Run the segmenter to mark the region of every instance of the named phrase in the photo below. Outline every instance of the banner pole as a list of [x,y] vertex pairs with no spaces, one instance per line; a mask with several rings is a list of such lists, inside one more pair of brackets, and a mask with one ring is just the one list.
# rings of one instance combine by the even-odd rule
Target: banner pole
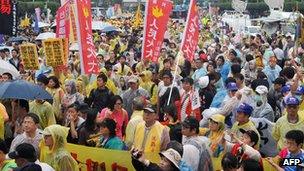
[[173,78],[170,91],[169,96],[167,103],[167,106],[169,106],[173,90],[175,80],[176,80],[177,71],[180,58],[180,57],[182,54],[182,53],[180,50],[177,55],[177,59],[175,69]]

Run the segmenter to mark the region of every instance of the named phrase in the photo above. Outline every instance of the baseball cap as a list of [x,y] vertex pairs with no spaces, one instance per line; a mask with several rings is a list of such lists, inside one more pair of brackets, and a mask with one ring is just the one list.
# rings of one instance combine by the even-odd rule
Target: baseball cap
[[258,88],[257,86],[255,91],[259,94],[261,95],[269,93],[268,92],[268,88],[267,87],[263,85],[259,85]]
[[282,87],[281,92],[281,93],[285,93],[290,91],[291,90],[291,86],[290,85],[286,85]]
[[167,149],[167,150],[160,153],[159,154],[159,155],[164,157],[168,159],[171,163],[173,163],[175,167],[179,169],[179,164],[181,160],[181,155],[175,150],[171,148]]
[[303,95],[304,93],[304,86],[299,86],[297,89],[295,94],[299,95]]
[[37,159],[37,157],[35,149],[33,146],[33,145],[27,143],[23,143],[19,145],[18,145],[15,150],[16,151],[13,151],[8,154],[9,158],[14,159],[22,158],[30,160],[30,162],[35,162]]
[[183,122],[182,121],[182,126],[192,129],[193,129],[195,128],[198,133],[199,129],[199,123],[196,118],[192,116],[188,116],[188,118],[187,116]]
[[154,106],[153,108],[153,106],[149,104],[150,105],[147,105],[144,109],[144,111],[148,111],[150,113],[156,113],[156,110]]
[[225,116],[224,116],[220,114],[217,114],[213,115],[209,118],[215,122],[220,123],[224,123],[225,121]]
[[299,101],[298,98],[294,97],[290,96],[292,97],[288,97],[285,102],[286,105],[299,105]]
[[228,83],[226,87],[228,89],[226,90],[233,91],[237,91],[238,89],[237,85],[235,84],[237,83],[231,82],[229,83]]
[[240,104],[240,105],[237,109],[237,113],[243,113],[250,116],[252,114],[253,110],[252,106],[250,106],[250,105],[246,103],[244,103]]

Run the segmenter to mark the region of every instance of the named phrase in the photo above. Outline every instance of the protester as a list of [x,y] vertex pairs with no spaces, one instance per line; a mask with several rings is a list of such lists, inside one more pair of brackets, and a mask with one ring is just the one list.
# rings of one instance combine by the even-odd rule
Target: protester
[[129,118],[130,117],[132,113],[132,105],[133,99],[137,97],[141,97],[147,99],[147,100],[150,98],[149,94],[146,90],[139,86],[139,79],[137,76],[133,75],[134,76],[130,76],[128,80],[129,88],[126,92],[121,95],[123,100],[124,106],[124,107],[128,113]]
[[47,79],[49,80],[48,83],[46,90],[51,94],[53,98],[53,102],[52,104],[54,113],[56,117],[56,120],[60,122],[63,118],[62,114],[61,107],[60,108],[61,101],[64,95],[64,91],[61,89],[59,80],[58,79],[56,76],[51,76]]
[[279,150],[282,150],[284,146],[284,138],[287,132],[293,130],[304,130],[304,121],[303,116],[298,114],[299,106],[299,101],[297,98],[293,97],[288,97],[285,102],[287,111],[287,114],[286,114],[277,120],[274,127],[272,137],[278,142],[278,146],[277,146]]
[[110,97],[114,94],[105,86],[106,84],[108,79],[106,75],[102,74],[99,74],[97,77],[97,88],[92,90],[90,93],[89,97],[86,98],[85,101],[89,106],[99,111],[100,111],[107,106],[107,102],[110,101]]
[[169,130],[158,122],[156,119],[157,119],[156,109],[150,105],[145,108],[144,109],[144,113],[143,118],[144,122],[139,123],[136,128],[135,133],[136,137],[133,142],[134,148],[137,149],[141,149],[144,153],[151,152],[159,152],[165,150],[166,147],[170,140],[169,134]]
[[50,152],[50,153],[46,155],[45,153],[46,151],[43,152],[41,156],[41,161],[48,163],[48,164],[56,170],[66,170],[75,171],[79,170],[77,162],[73,159],[71,155],[65,148],[65,147],[67,143],[66,139],[68,134],[68,129],[65,127],[58,125],[54,124],[45,128],[43,132],[44,140],[44,146],[48,147]]
[[171,148],[167,150],[160,153],[159,153],[161,157],[161,160],[159,164],[152,163],[148,160],[145,159],[143,154],[141,151],[135,150],[131,150],[132,158],[132,163],[136,171],[146,170],[147,171],[157,170],[158,171],[179,171],[179,164],[181,160],[181,157],[179,153],[175,150]]
[[[38,159],[37,153],[35,150],[34,146],[28,143],[22,143],[18,145],[14,151],[11,151],[8,155],[9,158],[14,159],[18,167],[22,170],[26,167],[32,164],[36,164],[41,167],[41,170],[44,171],[55,171],[52,167],[45,163],[40,162]],[[31,168],[30,170],[32,170]]]
[[[201,137],[198,136],[199,130],[199,124],[197,120],[193,117],[189,116],[183,121],[182,126],[183,141],[183,145],[188,145],[186,144],[193,145],[199,152],[198,156],[194,156],[199,159],[197,163],[198,165],[193,167],[193,170],[204,170],[209,171],[213,170],[212,159],[211,161],[211,156],[208,149],[207,148],[205,140]],[[184,161],[190,165],[193,166],[193,165],[189,164],[197,161],[189,161],[189,156],[193,155],[194,154],[190,152],[192,151],[185,150],[185,152],[183,156]]]
[[91,109],[87,111],[87,114],[85,122],[83,123],[83,127],[80,128],[78,132],[78,144],[82,145],[91,146],[95,146],[95,144],[90,143],[91,140],[93,136],[95,136],[99,131],[97,123],[96,124],[97,111],[95,111],[92,109]]
[[15,168],[17,167],[17,166],[15,162],[11,160],[5,160],[6,156],[6,155],[9,151],[9,150],[4,140],[0,138],[0,167],[1,171],[10,171]]
[[[242,134],[244,134],[240,131],[242,130],[246,131],[251,130],[255,131],[255,133],[259,136],[260,136],[259,133],[256,128],[253,122],[249,120],[249,118],[251,115],[253,111],[253,108],[249,105],[245,103],[243,103],[238,107],[237,112],[236,121],[231,129],[236,135],[237,138],[241,138]],[[259,145],[260,138],[258,138],[258,142],[255,146],[255,148],[258,148],[260,144]]]
[[26,115],[23,120],[22,125],[24,131],[23,133],[16,136],[12,142],[10,148],[10,152],[14,151],[19,144],[24,143],[28,143],[32,144],[35,149],[37,156],[40,154],[39,145],[43,137],[42,135],[42,131],[39,129],[39,118],[36,114],[32,113],[30,113]]
[[64,122],[64,126],[65,126],[71,129],[69,129],[69,133],[67,137],[67,141],[68,143],[72,143],[77,144],[79,139],[79,132],[82,127],[83,127],[83,122],[84,124],[85,120],[79,116],[78,115],[78,108],[77,104],[73,104],[67,107],[66,116]]
[[136,97],[133,101],[133,106],[132,104],[133,112],[129,121],[126,128],[126,133],[125,142],[128,147],[131,148],[133,142],[135,137],[135,131],[136,127],[139,123],[143,122],[143,118],[144,110],[143,112],[144,106],[144,99],[141,97]]
[[99,140],[96,145],[96,147],[98,147],[108,149],[118,150],[122,150],[125,148],[124,145],[124,144],[120,138],[116,136],[116,123],[113,119],[109,118],[106,118],[99,124],[100,128],[100,133],[101,135]]
[[121,97],[117,95],[113,96],[112,96],[109,102],[108,107],[103,109],[98,115],[97,118],[97,122],[101,122],[102,120],[106,118],[110,118],[116,121],[116,135],[122,140],[125,135],[126,128],[128,123],[128,115],[127,111],[122,108],[123,104],[123,101]]
[[46,127],[57,123],[56,122],[54,111],[52,106],[49,102],[42,100],[36,100],[29,103],[30,111],[30,112],[34,113],[38,115],[40,120],[40,125],[42,129],[46,128]]

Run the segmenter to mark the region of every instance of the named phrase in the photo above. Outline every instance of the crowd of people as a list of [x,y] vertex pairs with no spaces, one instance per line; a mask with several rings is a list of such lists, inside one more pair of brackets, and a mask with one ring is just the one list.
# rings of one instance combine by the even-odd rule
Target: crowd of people
[[[41,168],[45,170],[78,170],[78,164],[64,146],[69,143],[99,148],[130,151],[133,165],[136,170],[187,171],[213,171],[212,158],[221,157],[222,170],[263,170],[262,158],[266,158],[269,163],[278,170],[303,170],[303,164],[298,166],[283,166],[282,161],[286,158],[300,158],[303,163],[304,125],[304,93],[302,59],[304,52],[304,44],[295,47],[295,39],[291,36],[278,33],[270,35],[265,34],[245,35],[222,29],[216,17],[210,19],[203,23],[197,51],[193,61],[183,60],[183,62],[176,61],[183,28],[183,24],[170,19],[158,62],[154,63],[148,60],[141,60],[142,29],[133,27],[130,19],[118,19],[122,32],[106,33],[94,32],[94,39],[100,70],[99,75],[81,75],[79,52],[70,52],[67,68],[59,70],[46,65],[41,42],[37,41],[40,69],[36,71],[25,71],[19,51],[20,43],[14,43],[11,53],[5,49],[0,51],[0,57],[13,65],[21,74],[21,78],[15,78],[8,72],[1,74],[1,83],[15,79],[24,79],[40,86],[52,95],[52,100],[3,99],[0,106],[0,169],[6,171],[17,167],[22,170],[33,170]],[[160,153],[161,163],[154,163],[145,158],[144,153]],[[202,15],[207,16],[205,11]]]

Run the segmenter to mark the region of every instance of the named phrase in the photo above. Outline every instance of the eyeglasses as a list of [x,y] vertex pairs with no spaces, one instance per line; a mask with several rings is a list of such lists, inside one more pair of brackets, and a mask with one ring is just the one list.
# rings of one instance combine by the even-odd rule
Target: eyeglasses
[[122,105],[122,103],[115,103],[115,105]]

